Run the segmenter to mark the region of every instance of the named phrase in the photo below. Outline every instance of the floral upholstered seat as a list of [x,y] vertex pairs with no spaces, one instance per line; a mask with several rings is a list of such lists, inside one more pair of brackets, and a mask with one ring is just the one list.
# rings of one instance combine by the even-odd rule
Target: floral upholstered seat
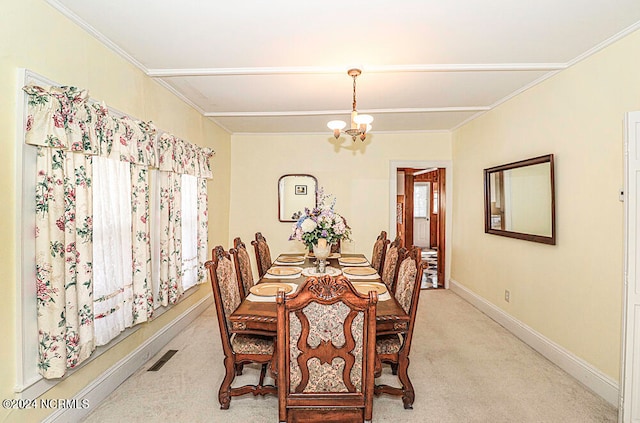
[[231,345],[235,353],[246,354],[253,354],[272,355],[274,352],[275,345],[273,337],[264,337],[248,335],[240,335],[236,334],[231,339]]
[[[222,246],[216,246],[213,251],[213,259],[204,263],[209,271],[217,314],[218,323],[224,355],[225,375],[218,392],[218,398],[222,409],[229,409],[231,397],[251,393],[255,395],[277,394],[277,387],[263,384],[267,368],[274,358],[274,338],[249,335],[230,335],[231,324],[228,318],[237,308],[242,301],[241,288],[236,278],[235,269],[228,252],[225,252]],[[248,385],[237,387],[230,387],[236,375],[242,373],[243,364],[258,363],[263,365],[257,385]]]
[[399,334],[391,334],[389,335],[382,335],[377,337],[376,342],[376,350],[377,354],[396,354],[400,349],[402,345],[402,341]]

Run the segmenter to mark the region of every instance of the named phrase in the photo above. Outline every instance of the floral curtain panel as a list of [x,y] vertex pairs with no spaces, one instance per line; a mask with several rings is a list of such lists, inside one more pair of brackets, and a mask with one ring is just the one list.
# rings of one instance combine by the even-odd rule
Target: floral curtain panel
[[[182,293],[179,272],[174,268],[180,261],[179,174],[185,173],[200,177],[205,191],[198,205],[199,216],[203,216],[202,224],[206,225],[206,179],[213,177],[208,163],[213,150],[196,146],[167,134],[157,137],[155,127],[149,123],[113,116],[104,104],[90,103],[87,91],[71,87],[43,87],[28,85],[23,88],[28,95],[28,108],[25,138],[26,143],[38,146],[36,209],[36,266],[38,290],[39,364],[41,375],[47,378],[61,377],[68,367],[74,367],[89,356],[95,347],[92,224],[92,157],[96,155],[130,163],[131,169],[132,266],[131,285],[133,298],[132,315],[124,320],[135,324],[146,321],[153,315],[153,297],[151,287],[151,262],[149,212],[149,168],[159,168],[167,202],[161,201],[162,234],[167,236],[160,255],[167,258],[165,304],[175,303]],[[206,259],[206,229],[199,228],[198,248],[204,248],[200,268]],[[199,270],[200,282],[204,281],[204,271]]]

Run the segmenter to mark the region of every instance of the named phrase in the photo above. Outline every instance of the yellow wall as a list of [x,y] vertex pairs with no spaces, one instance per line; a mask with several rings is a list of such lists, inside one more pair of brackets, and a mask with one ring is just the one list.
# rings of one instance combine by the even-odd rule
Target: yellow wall
[[[209,185],[210,201],[214,204],[210,213],[210,244],[226,243],[228,239],[230,160],[230,135],[225,132],[106,47],[40,0],[2,1],[0,17],[0,155],[2,162],[0,169],[0,195],[6,205],[0,209],[0,269],[2,269],[0,307],[0,398],[13,398],[16,379],[16,332],[15,328],[16,280],[16,220],[15,209],[17,164],[16,159],[16,113],[17,68],[27,68],[59,83],[88,89],[92,98],[103,100],[110,106],[143,120],[151,120],[160,128],[196,144],[212,147],[218,153],[212,160],[214,179]],[[210,288],[203,284],[196,293],[150,324],[143,324],[142,328],[114,348],[76,372],[46,394],[47,398],[69,398],[185,310],[210,292]],[[39,421],[49,413],[44,410],[26,412],[0,410],[0,421]]]
[[238,235],[252,249],[250,243],[256,231],[261,231],[268,241],[274,260],[277,253],[287,251],[299,251],[304,248],[300,242],[288,240],[293,223],[278,222],[277,189],[278,179],[285,173],[304,173],[316,176],[320,188],[337,197],[336,210],[345,217],[352,228],[353,243],[344,245],[345,251],[363,252],[369,257],[377,234],[389,228],[389,161],[410,160],[451,160],[451,141],[449,132],[430,132],[426,133],[370,134],[365,143],[345,138],[337,141],[330,135],[232,135],[230,243]]
[[[626,111],[640,110],[640,32],[636,31],[608,48],[545,81],[466,125],[453,133],[453,156],[454,162],[452,278],[579,357],[615,380],[619,380],[623,259],[623,204],[618,199],[618,193],[623,184],[623,116]],[[557,245],[551,246],[486,234],[483,228],[483,169],[550,153],[555,155]],[[504,301],[504,289],[510,290],[510,303]]]

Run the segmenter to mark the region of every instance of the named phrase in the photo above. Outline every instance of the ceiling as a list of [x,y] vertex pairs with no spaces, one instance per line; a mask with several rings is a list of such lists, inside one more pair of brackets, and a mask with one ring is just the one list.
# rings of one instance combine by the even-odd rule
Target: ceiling
[[231,133],[329,133],[326,122],[335,119],[348,120],[352,101],[352,80],[346,71],[355,66],[363,71],[357,82],[357,111],[374,115],[373,132],[451,130],[640,27],[640,0],[377,0],[342,2],[331,0],[214,1],[208,0],[45,0],[51,5]]

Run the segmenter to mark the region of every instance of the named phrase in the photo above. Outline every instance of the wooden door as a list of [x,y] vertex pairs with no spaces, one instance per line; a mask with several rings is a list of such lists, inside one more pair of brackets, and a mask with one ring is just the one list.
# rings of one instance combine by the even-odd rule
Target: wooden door
[[414,237],[414,245],[423,248],[430,248],[431,245],[430,240],[430,208],[430,188],[431,182],[414,182],[414,229],[413,233]]

